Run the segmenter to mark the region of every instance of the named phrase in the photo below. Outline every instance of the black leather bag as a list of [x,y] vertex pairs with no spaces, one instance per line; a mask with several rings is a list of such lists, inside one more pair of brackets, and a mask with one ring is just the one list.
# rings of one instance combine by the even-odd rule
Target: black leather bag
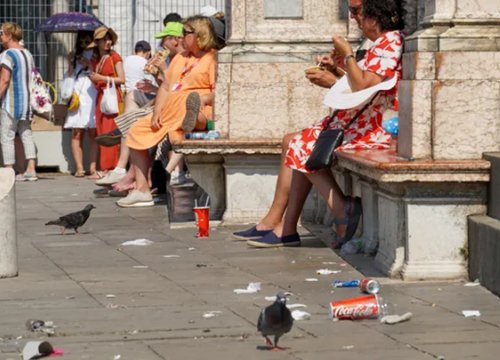
[[319,135],[315,143],[313,150],[306,163],[306,167],[310,170],[318,170],[330,167],[333,162],[335,154],[335,149],[341,145],[343,141],[344,135],[344,129],[331,129],[327,130],[323,129]]
[[305,165],[310,170],[316,171],[330,167],[332,165],[335,155],[335,149],[342,144],[344,136],[344,131],[352,125],[359,117],[367,107],[371,104],[378,94],[377,94],[367,103],[356,114],[345,127],[344,129],[328,129],[329,125],[333,121],[339,110],[334,111],[320,133],[316,141],[312,151]]

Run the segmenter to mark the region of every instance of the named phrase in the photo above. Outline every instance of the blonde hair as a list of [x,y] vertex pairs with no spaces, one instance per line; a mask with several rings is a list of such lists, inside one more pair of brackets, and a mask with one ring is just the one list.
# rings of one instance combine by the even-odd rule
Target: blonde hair
[[197,36],[198,47],[203,51],[207,51],[216,48],[216,40],[212,28],[210,21],[207,17],[197,15],[188,18],[183,21],[183,25],[191,27]]
[[4,32],[9,34],[11,35],[13,40],[17,42],[21,41],[23,37],[23,33],[22,29],[18,24],[9,22],[7,22],[2,24],[1,28]]

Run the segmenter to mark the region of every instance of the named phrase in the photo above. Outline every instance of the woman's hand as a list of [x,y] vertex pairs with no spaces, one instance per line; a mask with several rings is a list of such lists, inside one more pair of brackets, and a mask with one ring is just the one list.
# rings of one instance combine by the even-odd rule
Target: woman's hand
[[335,75],[330,71],[324,70],[306,70],[306,78],[312,83],[321,87],[328,88],[329,88],[334,85],[337,79]]
[[99,81],[106,81],[106,77],[95,72],[92,72],[89,76],[90,80],[94,83],[97,83]]
[[351,46],[344,37],[340,36],[334,36],[332,39],[335,53],[342,57],[342,58],[346,56],[347,55],[352,55],[353,51]]
[[151,81],[146,79],[145,79],[138,81],[136,84],[136,88],[141,91],[145,93],[157,93],[158,89],[159,88],[154,85],[153,85]]
[[159,114],[156,114],[154,112],[151,121],[151,127],[153,131],[157,131],[158,130],[162,127],[161,120]]

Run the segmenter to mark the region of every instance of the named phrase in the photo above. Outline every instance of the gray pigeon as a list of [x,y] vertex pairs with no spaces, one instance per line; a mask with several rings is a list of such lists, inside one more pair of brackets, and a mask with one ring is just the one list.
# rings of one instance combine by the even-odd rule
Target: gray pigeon
[[[291,330],[293,323],[293,318],[290,311],[286,306],[286,297],[284,293],[281,292],[277,294],[275,302],[271,305],[262,310],[259,316],[257,326],[258,331],[262,333],[266,340],[266,344],[270,346],[274,350],[281,350],[282,348],[278,347],[278,342],[280,337]],[[271,336],[274,335],[274,345],[271,341],[268,336]]]
[[63,227],[62,233],[63,235],[66,229],[74,229],[75,233],[78,233],[78,228],[82,226],[86,222],[90,215],[91,210],[96,208],[92,204],[88,204],[83,210],[71,213],[60,217],[59,219],[47,222],[45,225],[57,225]]

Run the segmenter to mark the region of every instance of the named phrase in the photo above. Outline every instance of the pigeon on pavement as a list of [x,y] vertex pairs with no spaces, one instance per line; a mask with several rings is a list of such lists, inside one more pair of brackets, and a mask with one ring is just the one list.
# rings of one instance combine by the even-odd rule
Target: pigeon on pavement
[[82,226],[86,222],[90,215],[91,210],[96,208],[92,204],[88,204],[83,210],[71,213],[60,217],[59,219],[47,222],[45,225],[57,225],[63,227],[62,233],[63,235],[66,229],[74,229],[75,233],[78,233],[78,228]]
[[[293,319],[290,311],[286,305],[286,297],[284,293],[281,292],[277,294],[275,302],[261,311],[258,319],[257,328],[266,339],[266,344],[270,346],[272,350],[282,350],[282,348],[278,347],[278,342],[280,337],[291,330],[293,323]],[[274,345],[271,341],[268,336],[274,336]]]

